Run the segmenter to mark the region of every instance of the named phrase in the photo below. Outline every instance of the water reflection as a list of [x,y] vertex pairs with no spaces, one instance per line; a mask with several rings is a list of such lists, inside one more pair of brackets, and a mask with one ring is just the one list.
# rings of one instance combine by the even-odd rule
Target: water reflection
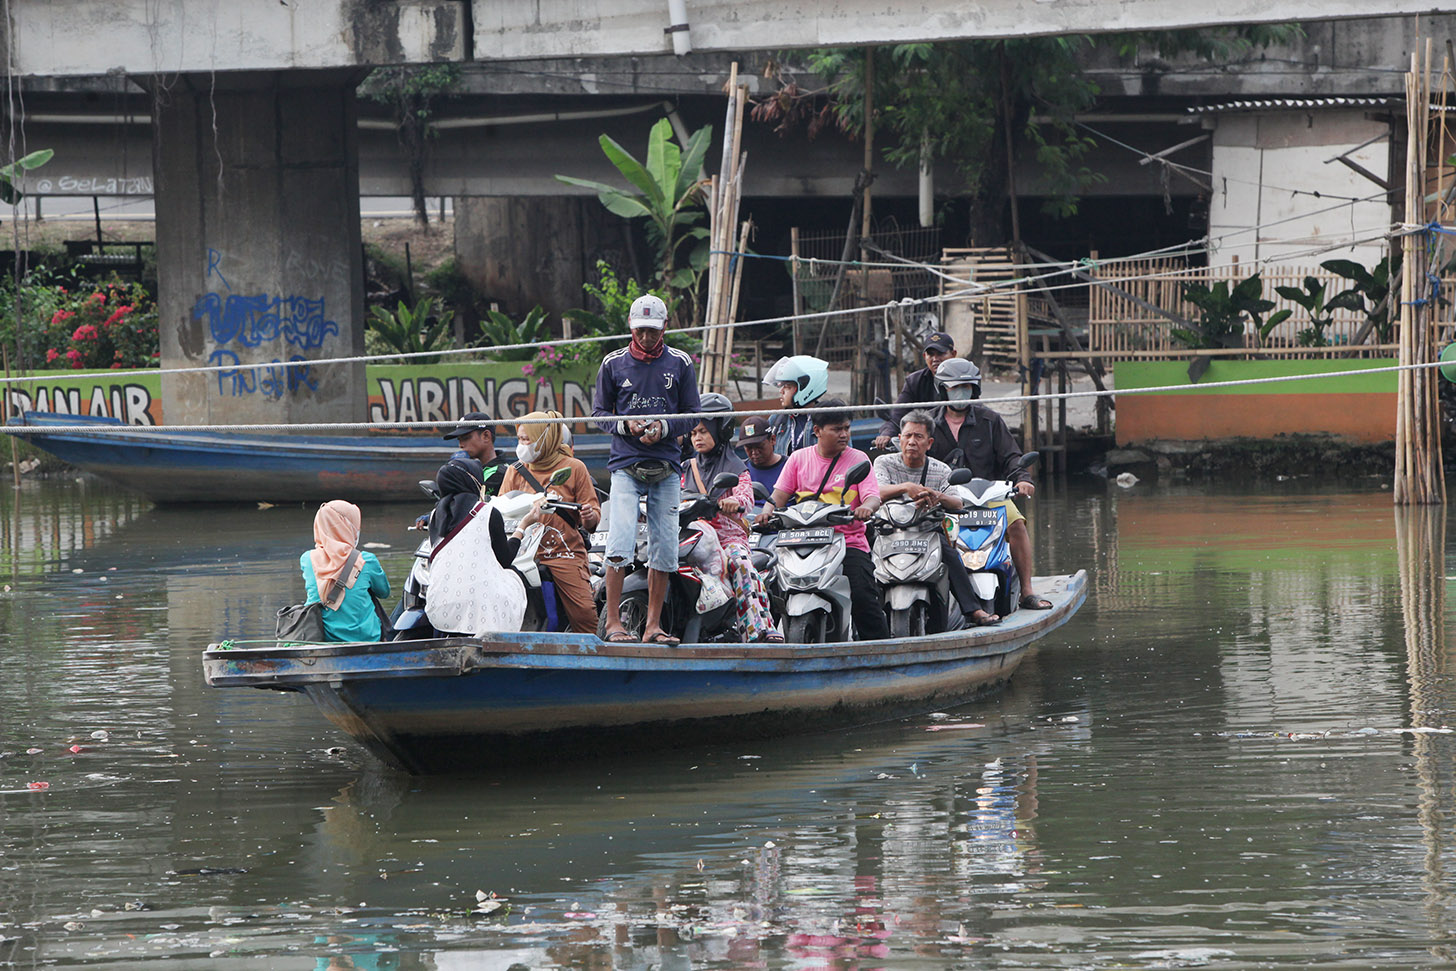
[[[311,509],[161,510],[68,482],[29,491],[4,509],[0,551],[13,585],[0,608],[0,966],[347,968],[669,967],[1006,968],[1347,965],[1400,968],[1450,960],[1453,735],[1411,731],[1456,723],[1456,702],[1444,634],[1447,521],[1437,510],[1393,511],[1386,494],[1352,489],[1224,496],[1196,488],[1039,494],[1031,517],[1040,566],[1051,573],[1087,566],[1096,588],[1082,614],[1030,656],[1006,694],[952,713],[841,733],[475,778],[415,779],[388,772],[338,736],[300,697],[257,691],[212,691],[201,685],[198,652],[210,639],[267,632],[275,607],[298,598],[297,556],[310,537]],[[396,582],[409,559],[411,507],[365,509],[365,530]],[[486,892],[494,912],[476,915],[476,891]]]

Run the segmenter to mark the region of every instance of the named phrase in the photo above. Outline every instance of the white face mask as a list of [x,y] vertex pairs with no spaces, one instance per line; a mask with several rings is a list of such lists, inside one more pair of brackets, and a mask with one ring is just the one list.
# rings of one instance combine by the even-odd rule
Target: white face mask
[[535,460],[536,454],[533,444],[530,442],[522,440],[517,443],[515,451],[518,459],[523,463],[529,463]]

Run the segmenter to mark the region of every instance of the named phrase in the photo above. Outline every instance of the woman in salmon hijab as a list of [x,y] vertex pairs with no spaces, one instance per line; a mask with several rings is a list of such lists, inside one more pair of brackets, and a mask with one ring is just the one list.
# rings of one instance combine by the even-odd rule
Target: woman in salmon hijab
[[381,626],[372,597],[389,597],[390,585],[375,555],[358,549],[361,520],[360,508],[344,500],[332,500],[320,506],[314,521],[315,547],[301,555],[300,564],[306,588],[306,603],[323,602],[323,626],[327,640],[344,642],[377,641],[381,639]]
[[[538,563],[549,566],[554,581],[562,597],[572,632],[595,633],[598,621],[587,561],[587,547],[578,529],[593,530],[600,524],[601,508],[592,480],[583,463],[574,457],[565,437],[565,425],[542,419],[561,419],[560,412],[533,412],[522,417],[518,426],[517,460],[508,467],[501,485],[501,494],[514,490],[537,492],[550,488],[563,500],[582,504],[580,522],[571,522],[557,514],[544,514],[540,520],[546,527],[546,533],[536,557]],[[565,483],[553,487],[546,485],[551,475],[563,466],[571,468],[571,476]]]

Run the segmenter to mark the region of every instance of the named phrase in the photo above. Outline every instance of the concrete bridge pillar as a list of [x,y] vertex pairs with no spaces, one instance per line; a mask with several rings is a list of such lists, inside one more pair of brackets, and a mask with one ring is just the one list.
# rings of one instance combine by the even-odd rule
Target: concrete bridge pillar
[[359,69],[178,75],[153,79],[153,124],[161,360],[163,367],[278,362],[272,368],[163,376],[163,419],[166,424],[358,421],[368,414],[363,364],[317,366],[296,362],[363,354],[364,331],[355,90]]

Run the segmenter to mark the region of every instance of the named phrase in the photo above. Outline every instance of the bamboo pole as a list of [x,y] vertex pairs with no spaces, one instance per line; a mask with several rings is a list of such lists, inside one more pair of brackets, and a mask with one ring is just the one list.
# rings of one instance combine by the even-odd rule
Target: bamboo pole
[[[3,368],[6,381],[4,389],[0,391],[0,420],[8,425],[10,414],[10,385],[11,371],[7,346],[0,346],[0,359],[3,359]],[[18,452],[18,435],[9,435],[14,487],[18,490],[21,485]],[[17,321],[19,315],[17,310]]]
[[[1445,503],[1439,418],[1439,401],[1431,369],[1399,371],[1395,472],[1393,498],[1397,504]],[[1428,255],[1425,234],[1408,232],[1402,237],[1402,288],[1399,362],[1404,369],[1435,360],[1434,318],[1426,287]],[[1428,38],[1422,54],[1413,52],[1406,80],[1407,124],[1407,154],[1405,194],[1405,223],[1411,227],[1427,223],[1425,200],[1430,100],[1431,43]]]
[[[730,297],[728,302],[725,323],[736,322],[744,266],[746,261],[741,254],[746,253],[752,222],[750,220],[743,222],[736,253],[739,254],[735,262]],[[724,334],[723,361],[723,371],[722,380],[725,388],[731,373],[734,342],[734,328],[726,327],[720,332]]]

